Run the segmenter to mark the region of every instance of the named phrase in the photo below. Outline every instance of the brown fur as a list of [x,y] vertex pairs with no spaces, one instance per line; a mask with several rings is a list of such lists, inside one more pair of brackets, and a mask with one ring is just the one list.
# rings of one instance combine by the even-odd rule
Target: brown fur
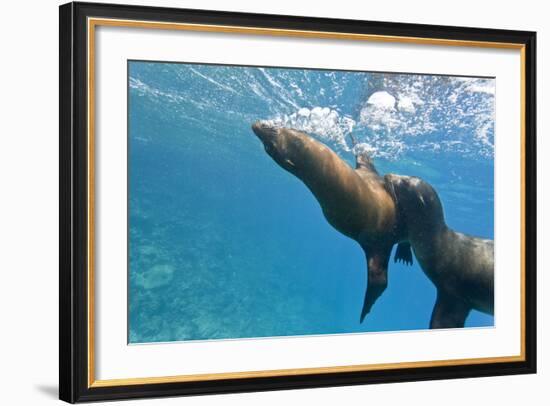
[[327,146],[302,132],[285,128],[277,128],[258,122],[253,125],[253,130],[263,143],[266,151],[277,164],[303,181],[317,199],[327,220],[336,230],[358,242],[366,253],[368,284],[360,320],[369,313],[374,303],[387,287],[387,270],[389,259],[393,245],[401,240],[404,233],[399,224],[395,202],[386,188],[384,179],[379,175],[369,159],[364,156],[358,157],[355,170],[351,167]]
[[437,288],[437,299],[433,310],[430,328],[447,328],[462,327],[470,311],[474,309],[493,315],[494,301],[494,241],[459,233],[448,227],[445,221],[443,207],[434,187],[419,178],[406,176],[386,175],[387,183],[395,191],[402,221],[406,225],[407,237],[424,272]]

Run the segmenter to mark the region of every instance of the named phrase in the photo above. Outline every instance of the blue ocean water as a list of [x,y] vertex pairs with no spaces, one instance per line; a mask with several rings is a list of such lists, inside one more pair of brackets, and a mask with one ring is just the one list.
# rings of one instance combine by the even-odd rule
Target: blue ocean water
[[[359,244],[334,230],[324,218],[316,200],[302,182],[281,168],[269,157],[249,127],[255,120],[263,119],[305,130],[337,151],[341,157],[353,165],[355,152],[362,150],[373,155],[378,172],[420,176],[435,187],[443,201],[447,223],[457,231],[493,239],[494,80],[490,79],[360,72],[226,66],[132,61],[128,62],[129,156],[129,343],[135,343],[424,329],[428,327],[436,290],[415,261],[413,267],[390,262],[388,287],[362,325],[358,322],[366,285],[366,260]],[[466,327],[493,326],[493,317],[473,311],[467,320]],[[350,140],[351,133],[359,142],[354,147]]]

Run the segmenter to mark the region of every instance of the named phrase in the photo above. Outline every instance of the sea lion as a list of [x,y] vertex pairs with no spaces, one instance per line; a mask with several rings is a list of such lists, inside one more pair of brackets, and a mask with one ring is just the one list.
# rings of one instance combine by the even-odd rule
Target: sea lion
[[[356,157],[356,169],[352,168],[327,146],[304,133],[293,129],[279,128],[265,122],[258,121],[252,125],[253,131],[263,143],[265,150],[278,165],[300,179],[311,191],[319,203],[326,219],[336,230],[358,242],[365,252],[367,261],[367,286],[360,318],[361,323],[370,311],[374,303],[387,287],[387,268],[393,245],[403,240],[402,236],[407,234],[398,221],[396,205],[386,187],[384,179],[379,175],[369,157],[363,154]],[[403,241],[403,246],[397,251],[396,259],[408,263],[413,263],[408,242]]]
[[493,314],[494,308],[494,244],[493,240],[479,238],[457,232],[448,227],[445,221],[443,206],[437,193],[431,185],[417,177],[400,176],[389,174],[385,176],[388,185],[395,194],[400,218],[405,224],[408,240],[423,271],[437,288],[437,297],[430,321],[430,328],[452,328],[463,327],[469,312],[473,309],[489,314]]

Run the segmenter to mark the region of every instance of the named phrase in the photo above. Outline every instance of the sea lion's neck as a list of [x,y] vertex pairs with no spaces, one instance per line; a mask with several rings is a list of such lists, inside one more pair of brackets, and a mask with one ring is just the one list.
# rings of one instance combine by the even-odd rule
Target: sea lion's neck
[[327,154],[320,159],[319,158],[311,162],[311,167],[301,171],[302,172],[299,176],[306,185],[319,201],[327,203],[333,200],[342,198],[348,195],[350,184],[346,179],[353,176],[353,170],[349,165],[334,154]]
[[319,201],[323,207],[329,206],[332,202],[342,208],[343,201],[351,199],[357,198],[359,194],[368,192],[365,187],[365,179],[369,179],[371,174],[373,178],[379,178],[375,171],[369,171],[365,166],[357,170],[352,168],[346,161],[341,158],[332,150],[321,143],[310,144],[310,148],[302,158],[302,167],[299,174],[296,174],[307,186]]
[[445,224],[435,229],[430,230],[426,227],[422,229],[419,227],[412,227],[408,230],[409,236],[409,241],[412,247],[416,257],[421,267],[430,280],[437,285],[442,273],[446,272],[444,267],[434,266],[434,264],[440,264],[445,262],[447,250],[442,248],[446,246],[446,241],[453,232]]
[[449,230],[445,222],[443,216],[439,217],[415,215],[414,213],[409,213],[409,218],[407,222],[407,228],[410,240],[418,239],[435,238],[440,234],[448,230]]
[[405,223],[409,240],[413,244],[436,239],[440,235],[448,230],[445,219],[443,206],[437,194],[431,185],[418,179],[405,178],[395,180],[397,188],[391,189],[397,192],[395,196],[399,216],[401,221]]
[[409,219],[407,222],[407,238],[411,244],[416,254],[421,265],[427,258],[431,258],[438,255],[437,244],[445,238],[451,230],[447,226],[443,219],[426,219],[421,216],[417,216],[416,218]]

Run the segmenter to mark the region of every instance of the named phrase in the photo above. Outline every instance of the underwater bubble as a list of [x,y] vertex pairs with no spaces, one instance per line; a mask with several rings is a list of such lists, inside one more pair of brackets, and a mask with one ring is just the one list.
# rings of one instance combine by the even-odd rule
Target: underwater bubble
[[368,98],[367,103],[368,105],[373,106],[380,109],[393,110],[395,106],[396,100],[394,96],[385,91],[379,91],[374,93]]
[[399,110],[404,112],[413,113],[415,112],[415,109],[413,101],[411,97],[401,95],[399,98],[398,106],[397,106]]
[[352,131],[355,125],[355,120],[348,116],[343,115],[336,110],[328,107],[315,106],[310,109],[305,107],[301,107],[295,112],[289,115],[285,114],[263,121],[273,126],[291,128],[308,133],[319,138],[320,140],[331,143],[336,149],[349,152],[350,148],[347,143],[346,139]]

